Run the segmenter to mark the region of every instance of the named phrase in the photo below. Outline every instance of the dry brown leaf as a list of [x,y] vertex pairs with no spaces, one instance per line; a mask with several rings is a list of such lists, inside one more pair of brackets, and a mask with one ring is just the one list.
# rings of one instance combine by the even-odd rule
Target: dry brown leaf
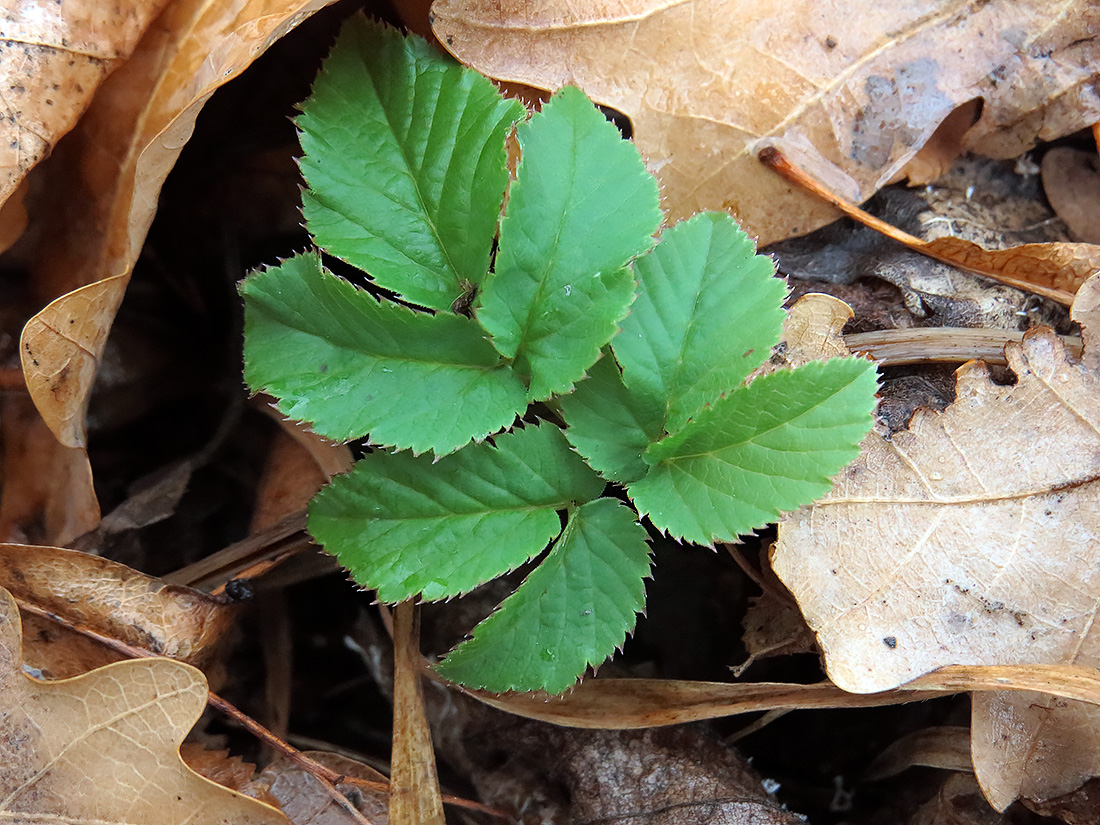
[[1096,151],[1082,151],[1067,147],[1057,147],[1044,154],[1041,165],[1043,187],[1052,208],[1065,222],[1072,236],[1079,240],[1092,244],[1100,243],[1100,164]]
[[3,436],[3,493],[0,497],[0,540],[39,543],[64,544],[93,528],[99,522],[100,512],[92,484],[91,469],[84,449],[63,446],[46,425],[26,393],[9,393],[4,396],[0,410],[0,430]]
[[423,702],[422,681],[425,668],[419,648],[420,627],[418,606],[412,602],[402,602],[393,608],[394,665],[394,714],[389,811],[389,820],[392,825],[444,825],[442,801],[431,736]]
[[[1096,554],[1100,487],[1100,342],[1100,276],[1083,285],[1071,314],[1085,328],[1082,360],[1073,359],[1050,329],[1033,330],[1005,353],[1018,381],[1010,386],[994,385],[981,363],[968,363],[957,371],[957,401],[941,413],[919,411],[907,430],[887,438],[874,433],[865,440],[860,458],[845,470],[829,496],[782,521],[772,567],[794,594],[823,651],[830,676],[839,686],[859,692],[887,690],[944,665],[983,666],[1075,665],[1085,675],[1100,665],[1100,637],[1094,631],[1100,581]],[[1050,697],[994,694],[975,697],[972,723],[975,772],[990,801],[1001,810],[1019,795],[1042,798],[1067,792],[1100,770],[1100,708]],[[1039,676],[1031,689],[1048,690]],[[938,676],[919,680],[926,686]]]
[[732,683],[647,679],[599,679],[584,681],[567,694],[555,696],[534,693],[512,694],[493,694],[477,691],[466,692],[485,704],[513,714],[566,727],[597,729],[635,729],[682,724],[744,713],[788,709],[874,707],[927,699],[942,694],[920,691],[894,691],[877,694],[852,694],[826,682],[808,685],[781,683]]
[[946,778],[936,795],[922,806],[908,821],[908,825],[1010,825],[1020,820],[1013,817],[995,812],[983,801],[981,790],[971,774],[954,774]]
[[265,405],[265,409],[279,422],[280,428],[270,449],[257,493],[249,532],[252,534],[275,525],[288,515],[305,507],[316,492],[335,475],[347,472],[351,469],[353,461],[350,449],[345,445],[332,442],[313,432],[300,422],[288,420],[272,407]]
[[883,779],[897,775],[911,767],[922,766],[964,772],[972,772],[969,728],[961,726],[936,726],[917,730],[895,741],[878,756],[864,774],[864,779],[871,780]]
[[1036,141],[1076,131],[1100,119],[1100,100],[1091,92],[1100,61],[1100,42],[1093,37],[1100,9],[1086,0],[1027,0],[919,2],[900,5],[870,1],[823,4],[809,0],[593,0],[563,4],[549,0],[441,0],[433,5],[435,35],[460,59],[488,75],[553,89],[573,82],[596,100],[630,115],[637,144],[662,183],[662,193],[673,220],[703,209],[729,209],[764,244],[822,226],[837,215],[760,167],[755,154],[765,145],[774,145],[838,194],[860,203],[902,169],[945,118],[960,104],[983,97],[982,119],[967,134],[967,147],[998,157],[1016,157]]
[[27,0],[7,5],[0,13],[0,85],[4,90],[0,121],[0,200],[3,204],[27,173],[76,122],[102,81],[130,54],[145,28],[167,0],[133,0],[105,5],[95,0]]
[[[43,211],[37,228],[42,238],[34,273],[36,290],[43,300],[54,302],[29,322],[22,343],[26,381],[45,421],[63,444],[79,446],[85,442],[84,415],[98,359],[131,270],[153,219],[161,186],[189,138],[200,110],[216,89],[241,73],[271,44],[331,0],[252,0],[231,4],[210,0],[176,0],[152,23],[128,61],[103,84],[90,107],[68,139],[65,153],[49,169],[43,185],[59,199]],[[72,484],[91,473],[73,470]],[[89,488],[81,498],[94,497]]]
[[50,303],[26,324],[20,337],[20,355],[28,391],[42,417],[64,447],[83,449],[86,445],[85,419],[90,389],[111,325],[124,296],[127,280],[126,276],[114,276],[78,289]]
[[[206,664],[215,646],[233,622],[233,608],[190,588],[167,584],[111,560],[55,547],[0,544],[0,584],[17,598],[125,643],[196,665]],[[35,621],[33,634],[28,635],[25,654],[28,664],[53,679],[79,674],[90,663],[100,663],[79,635],[68,635],[57,625],[53,630]]]
[[[358,825],[348,811],[335,802],[330,791],[315,777],[308,773],[298,764],[282,756],[267,766],[258,779],[278,801],[281,808],[294,825]],[[387,825],[389,795],[386,791],[369,789],[349,782],[337,784],[337,789],[374,825]],[[388,781],[384,775],[362,763],[333,753],[306,750],[305,755],[346,777],[384,783]]]
[[733,670],[735,676],[739,676],[754,662],[772,657],[817,651],[815,640],[792,599],[781,600],[766,592],[762,595],[751,598],[742,623],[743,628],[742,641],[748,654],[747,659]]
[[231,756],[228,750],[210,750],[196,742],[184,742],[179,751],[185,764],[193,771],[203,777],[224,787],[265,803],[281,810],[281,806],[278,799],[270,793],[270,789],[266,785],[255,778],[255,766],[238,756]]
[[179,745],[206,705],[207,686],[201,673],[188,665],[165,659],[120,662],[75,678],[50,682],[31,679],[22,670],[19,615],[12,597],[0,591],[0,795],[2,816],[18,822],[126,822],[135,825],[163,825],[286,824],[280,812],[205,780],[186,767],[179,753]]

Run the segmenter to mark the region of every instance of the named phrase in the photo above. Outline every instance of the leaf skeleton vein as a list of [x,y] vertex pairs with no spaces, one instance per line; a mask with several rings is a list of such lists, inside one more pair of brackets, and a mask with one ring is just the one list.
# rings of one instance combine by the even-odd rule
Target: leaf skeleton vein
[[136,715],[149,708],[178,696],[191,692],[191,688],[186,687],[163,693],[158,692],[153,698],[139,705],[127,709],[91,727],[81,735],[68,743],[50,760],[0,802],[0,815],[10,810],[12,804],[18,796],[48,774],[52,767],[65,758],[70,751],[87,740],[91,735],[107,729],[126,718]]

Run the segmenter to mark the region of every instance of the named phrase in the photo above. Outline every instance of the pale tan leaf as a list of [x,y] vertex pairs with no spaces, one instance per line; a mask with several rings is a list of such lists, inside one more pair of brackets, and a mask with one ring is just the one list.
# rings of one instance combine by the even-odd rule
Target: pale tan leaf
[[124,276],[114,276],[78,289],[55,300],[38,313],[25,325],[20,340],[20,356],[29,393],[43,419],[63,446],[83,449],[86,445],[85,417],[90,389],[112,323],[124,296],[127,280]]
[[[957,400],[943,412],[919,411],[905,432],[867,437],[860,458],[842,473],[832,493],[781,522],[772,567],[795,596],[822,649],[830,677],[843,688],[861,692],[887,690],[944,665],[979,666],[1073,665],[1087,674],[1100,665],[1100,637],[1094,627],[1100,589],[1100,373],[1100,311],[1100,276],[1082,286],[1072,312],[1085,329],[1082,359],[1073,358],[1050,330],[1035,329],[1005,351],[1017,382],[1007,387],[993,383],[980,363],[966,364],[957,373]],[[1064,793],[1100,769],[1100,737],[1084,732],[1100,730],[1100,709],[1031,697],[990,695],[974,702],[975,771],[992,804],[1001,810],[1021,793],[1046,796]],[[1030,689],[1066,695],[1036,673]],[[982,736],[990,747],[977,749]]]
[[394,662],[394,715],[389,812],[389,820],[392,825],[443,825],[444,819],[441,794],[435,762],[434,750],[423,701],[422,683],[425,667],[419,648],[419,607],[408,600],[396,605],[393,612]]
[[185,765],[179,753],[179,745],[206,705],[207,687],[202,674],[190,666],[166,659],[120,662],[72,679],[49,682],[34,680],[23,673],[18,612],[10,595],[0,590],[0,757],[0,817],[26,822],[125,822],[131,825],[225,825],[284,825],[288,821],[277,811],[201,778]]
[[1100,61],[1100,43],[1092,36],[1100,10],[1087,0],[1029,1],[876,3],[868,1],[823,4],[812,0],[595,0],[564,4],[550,0],[441,0],[433,5],[435,35],[460,59],[488,75],[552,89],[571,83],[631,117],[636,142],[662,183],[662,194],[673,219],[704,209],[729,209],[762,244],[811,230],[837,217],[828,207],[791,188],[757,163],[756,152],[765,145],[777,146],[831,190],[860,203],[901,170],[956,106],[982,97],[982,118],[967,134],[966,146],[998,157],[1015,157],[1039,139],[1071,133],[1100,119],[1100,102],[1092,91]]
[[55,142],[73,127],[101,82],[129,55],[147,25],[165,4],[167,0],[131,0],[104,5],[96,0],[21,0],[0,10],[0,88],[4,89],[0,107],[0,203],[5,201],[32,167],[47,154]]

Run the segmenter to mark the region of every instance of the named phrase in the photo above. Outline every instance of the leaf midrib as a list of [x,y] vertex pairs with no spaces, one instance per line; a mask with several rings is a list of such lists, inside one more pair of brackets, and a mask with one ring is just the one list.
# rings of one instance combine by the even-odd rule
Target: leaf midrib
[[[719,454],[726,451],[738,449],[754,442],[758,439],[772,433],[781,428],[792,425],[816,410],[822,405],[847,389],[859,379],[861,373],[795,417],[784,420],[767,429],[755,433],[749,438],[730,444],[726,444],[716,449],[691,453],[660,459],[657,463],[671,463],[687,459],[712,456],[716,459],[732,466],[741,466],[722,459]],[[821,452],[818,450],[798,449],[800,453]],[[741,385],[733,393],[746,389],[750,385]],[[766,448],[774,451],[791,452],[793,450],[777,450],[777,448]],[[848,426],[846,422],[838,426]]]

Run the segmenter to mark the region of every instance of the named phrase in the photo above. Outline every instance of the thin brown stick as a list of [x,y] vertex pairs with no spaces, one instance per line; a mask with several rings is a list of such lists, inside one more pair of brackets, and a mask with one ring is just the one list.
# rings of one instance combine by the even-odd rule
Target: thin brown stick
[[291,514],[278,523],[163,577],[167,582],[194,587],[223,582],[238,576],[241,572],[266,560],[281,556],[285,553],[293,555],[293,551],[307,547],[309,540],[306,531],[306,511],[302,509]]
[[833,206],[847,216],[920,253],[952,266],[970,271],[1016,288],[1032,292],[1067,306],[1071,304],[1074,296],[1066,291],[1044,286],[1008,276],[1001,272],[965,262],[942,252],[931,243],[916,237],[868,213],[830,191],[791,162],[781,151],[774,147],[766,147],[758,153],[758,160],[785,179]]
[[[362,825],[373,825],[335,786],[342,783],[388,792],[389,784],[342,775],[314,760],[270,731],[214,692],[208,691],[207,704],[235,721],[243,728],[276,751],[281,753],[320,782],[332,798]],[[45,609],[13,594],[20,610],[48,620],[87,637],[129,658],[167,658],[146,649],[130,645],[87,626]],[[445,794],[442,799],[445,803],[489,814],[501,818],[509,818],[506,813],[474,801]]]

